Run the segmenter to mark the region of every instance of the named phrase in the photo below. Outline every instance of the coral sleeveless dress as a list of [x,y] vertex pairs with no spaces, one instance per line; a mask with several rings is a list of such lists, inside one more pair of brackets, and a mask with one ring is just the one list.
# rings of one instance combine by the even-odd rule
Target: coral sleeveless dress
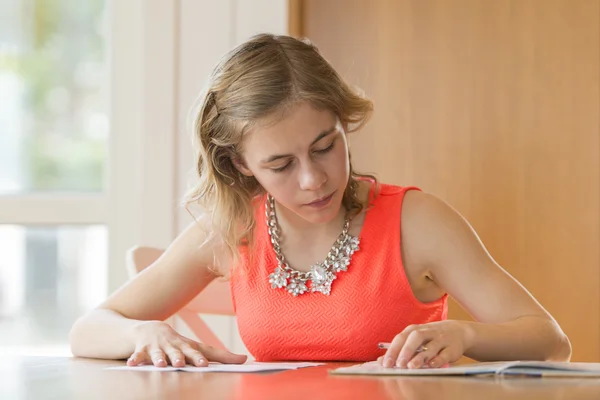
[[389,342],[408,325],[439,321],[447,318],[447,295],[431,303],[423,303],[416,299],[405,274],[401,257],[401,214],[403,197],[407,190],[419,188],[381,184],[379,192],[372,201],[372,205],[367,211],[360,237],[360,248],[353,256],[347,271],[338,272],[329,296],[310,292],[294,297],[284,289],[272,289],[268,276],[278,266],[266,225],[264,200],[258,203],[256,213],[255,243],[251,266],[246,248],[242,248],[240,262],[231,277],[231,289],[240,335],[246,347],[257,361],[298,360],[333,361],[373,361],[384,352],[377,347],[378,342]]

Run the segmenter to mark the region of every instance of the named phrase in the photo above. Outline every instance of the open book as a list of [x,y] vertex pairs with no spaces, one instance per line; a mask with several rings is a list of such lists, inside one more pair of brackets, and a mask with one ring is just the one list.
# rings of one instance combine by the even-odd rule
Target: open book
[[522,361],[512,362],[488,362],[437,368],[413,369],[385,368],[375,362],[361,364],[329,370],[331,374],[348,375],[387,375],[410,376],[462,376],[485,375],[522,375],[542,377],[600,377],[600,363],[554,362]]

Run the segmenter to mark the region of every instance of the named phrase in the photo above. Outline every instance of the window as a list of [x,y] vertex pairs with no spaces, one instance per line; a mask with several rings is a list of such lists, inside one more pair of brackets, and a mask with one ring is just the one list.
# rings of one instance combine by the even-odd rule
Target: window
[[[187,184],[187,171],[193,167],[190,137],[184,125],[190,107],[208,73],[225,51],[257,31],[285,32],[286,3],[246,1],[234,2],[83,0],[1,0],[0,5],[0,354],[9,346],[20,345],[32,348],[34,354],[46,353],[39,346],[59,346],[66,351],[67,335],[74,318],[98,303],[128,280],[124,255],[134,244],[165,248],[191,219],[178,205]],[[262,10],[249,20],[250,11]]]
[[107,203],[106,198],[109,121],[108,114],[108,81],[106,19],[106,0],[4,0],[0,5],[0,162],[0,340],[1,345],[47,346],[66,344],[68,330],[77,316],[105,298],[107,290]]

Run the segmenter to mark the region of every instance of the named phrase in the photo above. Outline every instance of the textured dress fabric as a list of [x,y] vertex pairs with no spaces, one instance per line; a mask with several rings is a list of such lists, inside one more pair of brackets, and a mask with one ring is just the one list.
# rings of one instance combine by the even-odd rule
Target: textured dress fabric
[[405,274],[401,256],[401,236],[400,232],[403,196],[409,190],[420,189],[381,184],[367,211],[360,235],[360,248],[353,256],[347,271],[338,272],[329,296],[310,292],[294,297],[284,289],[272,289],[268,276],[278,266],[266,225],[264,200],[257,203],[255,237],[252,258],[245,247],[241,248],[240,261],[231,276],[231,289],[240,335],[246,347],[257,361],[297,360],[342,361],[373,361],[384,352],[377,347],[378,342],[388,342],[409,325],[443,320],[447,318],[447,295],[429,303],[422,303],[415,297]]

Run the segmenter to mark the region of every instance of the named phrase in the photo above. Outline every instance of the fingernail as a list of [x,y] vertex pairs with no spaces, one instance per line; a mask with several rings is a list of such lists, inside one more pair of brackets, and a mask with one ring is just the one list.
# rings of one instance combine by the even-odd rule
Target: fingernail
[[163,359],[159,359],[158,358],[157,363],[163,363],[166,361]]
[[430,360],[429,366],[434,367],[436,366],[436,362],[437,361],[433,360],[431,362]]
[[183,361],[180,359],[176,359],[174,363],[175,364],[179,364]]
[[407,367],[406,366],[406,363],[407,361],[405,357],[402,357],[397,360],[397,366],[403,368]]
[[393,365],[393,361],[390,357],[386,357],[384,360],[383,364],[385,368],[391,368]]
[[203,364],[205,360],[202,358],[198,358],[197,360],[197,364]]

